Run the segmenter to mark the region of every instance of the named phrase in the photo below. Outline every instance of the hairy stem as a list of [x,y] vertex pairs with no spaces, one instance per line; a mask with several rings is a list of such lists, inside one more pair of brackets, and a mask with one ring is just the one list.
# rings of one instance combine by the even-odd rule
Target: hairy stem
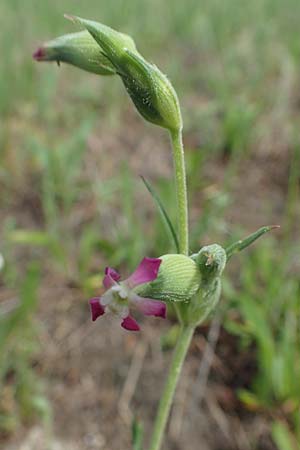
[[159,406],[154,426],[151,443],[149,449],[150,450],[159,450],[161,447],[162,440],[169,415],[176,388],[187,352],[194,332],[194,327],[188,326],[183,326],[175,348],[171,365]]
[[178,223],[179,239],[179,245],[180,253],[187,255],[189,251],[188,232],[188,205],[187,196],[186,175],[184,155],[184,151],[182,139],[182,130],[178,130],[171,132],[171,138],[173,150],[173,154],[175,175],[176,186],[177,206]]
[[[171,365],[169,371],[164,389],[161,397],[155,422],[149,450],[160,450],[162,441],[178,381],[181,373],[182,368],[194,331],[194,326],[182,325],[181,332],[174,351]],[[188,256],[189,250],[188,217],[188,205],[187,196],[186,175],[184,153],[182,138],[182,129],[171,132],[176,188],[177,211],[179,244],[179,252]],[[182,316],[179,305],[176,309],[179,320],[182,324]]]

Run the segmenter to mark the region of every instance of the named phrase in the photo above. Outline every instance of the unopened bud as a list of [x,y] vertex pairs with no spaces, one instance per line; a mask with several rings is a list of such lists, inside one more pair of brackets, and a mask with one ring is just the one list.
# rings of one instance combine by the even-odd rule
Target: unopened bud
[[128,50],[126,50],[127,59],[124,65],[127,69],[121,75],[125,87],[137,109],[144,118],[150,122],[172,131],[179,131],[182,127],[182,121],[179,103],[177,95],[172,85],[166,76],[154,65],[149,63],[141,56],[135,54]]
[[191,256],[197,265],[201,273],[201,283],[200,288],[196,295],[193,298],[188,309],[188,323],[199,325],[215,308],[219,301],[221,293],[221,276],[226,264],[226,252],[219,244],[213,244],[203,247],[198,253]]
[[80,24],[86,28],[101,48],[104,54],[112,64],[121,78],[131,98],[140,114],[148,121],[173,131],[181,130],[182,122],[180,108],[177,96],[175,91],[167,77],[154,65],[145,60],[138,52],[135,47],[133,40],[128,36],[118,32],[100,23],[75,17],[68,17],[72,20]]
[[38,61],[55,61],[59,64],[61,62],[67,63],[87,71],[90,72],[101,75],[112,75],[116,73],[116,70],[112,64],[102,52],[99,46],[88,31],[84,31],[76,33],[67,34],[47,42],[36,51],[32,56]]
[[213,278],[221,276],[226,264],[226,252],[220,245],[216,244],[206,246],[202,247],[200,251],[196,254],[192,255],[191,258],[196,262],[199,267],[203,280],[209,280]]

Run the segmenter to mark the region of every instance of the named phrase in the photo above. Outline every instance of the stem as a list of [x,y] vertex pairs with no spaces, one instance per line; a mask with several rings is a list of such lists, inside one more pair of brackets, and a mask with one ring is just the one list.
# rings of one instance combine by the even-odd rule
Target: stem
[[179,245],[180,253],[187,255],[189,251],[188,232],[188,205],[187,196],[186,175],[184,155],[184,151],[182,139],[182,133],[181,128],[180,130],[172,131],[171,134],[171,139],[172,143],[174,164],[176,185],[177,205],[178,224],[179,230]]
[[[189,325],[182,325],[181,332],[174,351],[172,361],[164,389],[160,401],[159,406],[154,425],[154,428],[150,445],[149,450],[160,450],[162,440],[169,415],[175,392],[185,358],[194,332],[194,327]],[[188,256],[189,251],[188,232],[188,205],[187,196],[186,175],[183,144],[182,139],[182,129],[170,132],[173,152],[175,178],[176,186],[177,208],[179,243],[179,252]],[[182,315],[178,304],[177,313],[178,317],[182,324]]]
[[176,347],[174,351],[173,357],[167,380],[165,386],[160,402],[159,407],[154,426],[151,443],[149,449],[150,450],[159,450],[161,446],[162,440],[174,395],[175,391],[186,355],[194,332],[194,327],[190,326],[185,326],[181,328],[181,333],[178,339]]

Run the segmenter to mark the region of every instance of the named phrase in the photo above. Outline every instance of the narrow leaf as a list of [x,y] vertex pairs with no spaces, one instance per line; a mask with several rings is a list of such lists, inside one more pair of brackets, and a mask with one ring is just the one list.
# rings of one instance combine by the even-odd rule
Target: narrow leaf
[[141,423],[136,419],[134,419],[132,425],[132,438],[133,450],[142,450],[143,434],[143,427]]
[[7,340],[14,332],[21,323],[24,325],[25,321],[31,313],[35,310],[38,300],[37,291],[39,284],[40,276],[40,272],[38,268],[35,264],[30,264],[24,280],[21,285],[20,292],[20,300],[9,316],[0,316],[0,355],[4,350]]
[[288,428],[285,424],[279,421],[275,421],[272,427],[272,437],[279,450],[295,450],[299,448],[296,444],[294,438]]
[[163,204],[158,195],[148,181],[142,176],[141,177],[141,178],[147,189],[151,195],[162,217],[163,221],[168,233],[171,237],[173,239],[176,250],[179,254],[179,243],[178,238],[173,225],[163,205]]
[[255,232],[248,236],[244,239],[236,242],[229,246],[226,250],[227,260],[235,253],[242,251],[244,249],[250,245],[254,242],[260,237],[266,233],[272,230],[281,227],[278,225],[275,225],[271,226],[266,226],[259,229]]

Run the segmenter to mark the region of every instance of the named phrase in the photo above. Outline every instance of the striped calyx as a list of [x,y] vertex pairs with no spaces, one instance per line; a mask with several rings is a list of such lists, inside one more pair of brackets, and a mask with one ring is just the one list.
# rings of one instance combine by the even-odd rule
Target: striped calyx
[[157,278],[153,281],[142,286],[138,292],[139,295],[155,299],[168,301],[181,302],[189,302],[199,289],[201,281],[201,274],[198,265],[190,258],[184,255],[178,254],[167,254],[158,258],[162,261]]

